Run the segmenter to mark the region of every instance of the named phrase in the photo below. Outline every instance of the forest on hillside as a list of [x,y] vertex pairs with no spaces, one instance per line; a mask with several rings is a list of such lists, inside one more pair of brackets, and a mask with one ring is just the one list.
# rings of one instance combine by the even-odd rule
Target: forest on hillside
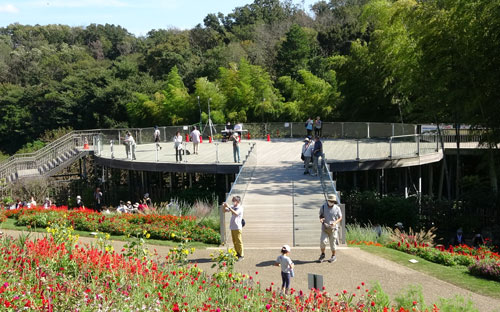
[[0,151],[10,154],[54,129],[65,128],[77,129],[188,124],[199,122],[199,104],[205,119],[209,98],[213,122],[301,121],[316,115],[327,121],[441,122],[479,125],[491,130],[490,142],[500,142],[500,40],[500,0],[333,0],[316,2],[308,13],[288,0],[255,0],[252,4],[235,8],[231,14],[210,13],[193,29],[153,29],[145,37],[136,37],[119,25],[89,25],[85,27],[71,27],[63,25],[34,26],[14,24],[0,28]]

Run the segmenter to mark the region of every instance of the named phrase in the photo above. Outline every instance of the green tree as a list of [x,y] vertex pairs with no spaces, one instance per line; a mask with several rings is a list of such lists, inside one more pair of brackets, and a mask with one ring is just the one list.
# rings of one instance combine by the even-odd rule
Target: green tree
[[298,71],[304,69],[308,69],[308,61],[312,54],[312,41],[305,30],[297,24],[293,24],[290,28],[286,35],[286,39],[281,45],[278,51],[276,69],[277,73],[281,76],[291,76],[295,78],[298,77]]

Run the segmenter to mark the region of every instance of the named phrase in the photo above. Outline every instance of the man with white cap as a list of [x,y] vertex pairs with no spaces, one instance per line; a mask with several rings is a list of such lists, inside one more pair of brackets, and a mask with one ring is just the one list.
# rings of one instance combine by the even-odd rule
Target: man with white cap
[[310,142],[312,141],[310,139],[306,137],[304,141],[304,144],[302,148],[302,154],[304,157],[304,167],[305,169],[304,174],[308,174],[310,173],[309,166],[311,161],[312,153],[314,146],[314,142]]
[[340,207],[336,204],[338,203],[336,195],[332,194],[328,196],[327,201],[321,206],[319,214],[320,222],[322,225],[320,243],[321,254],[317,262],[323,262],[325,258],[325,253],[326,245],[327,241],[329,241],[332,254],[331,258],[328,260],[331,264],[336,261],[336,244],[338,237],[338,225],[342,219],[342,213]]

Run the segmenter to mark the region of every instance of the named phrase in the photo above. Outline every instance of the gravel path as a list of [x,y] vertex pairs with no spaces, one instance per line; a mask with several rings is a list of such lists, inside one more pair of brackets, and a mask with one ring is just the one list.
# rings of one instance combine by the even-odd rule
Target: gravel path
[[[480,311],[500,311],[500,300],[474,293],[414,270],[356,248],[342,248],[336,252],[338,260],[334,263],[316,263],[315,261],[319,255],[317,248],[292,248],[291,257],[295,264],[295,276],[292,280],[292,288],[305,290],[308,288],[307,273],[323,274],[325,290],[331,293],[335,293],[345,290],[352,292],[363,282],[370,284],[378,281],[385,292],[389,294],[392,298],[410,285],[422,285],[424,297],[427,304],[437,302],[439,298],[450,298],[457,295],[471,298]],[[278,267],[272,266],[280,250],[270,249],[254,249],[246,248],[245,253],[245,259],[235,264],[236,271],[253,276],[264,287],[269,287],[273,281],[278,288],[281,281]],[[203,269],[210,272],[212,264],[210,254],[216,252],[218,248],[208,248],[206,249],[198,249],[188,258],[196,263]],[[155,249],[162,258],[168,253],[168,247],[158,246],[150,246]],[[115,250],[121,250],[125,242],[113,241]],[[2,230],[6,235],[17,236],[21,232],[8,230]],[[89,243],[94,239],[82,237],[81,243]],[[327,249],[327,257],[329,253]]]

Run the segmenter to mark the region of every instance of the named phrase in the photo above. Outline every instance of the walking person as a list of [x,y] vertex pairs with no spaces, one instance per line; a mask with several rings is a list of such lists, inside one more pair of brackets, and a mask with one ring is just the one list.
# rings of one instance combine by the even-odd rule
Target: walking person
[[176,162],[182,161],[182,137],[180,133],[180,131],[177,131],[173,139],[176,158]]
[[294,275],[293,271],[294,265],[290,257],[291,249],[289,245],[284,245],[281,249],[281,255],[277,259],[274,266],[281,266],[282,288],[282,293],[286,295],[289,294],[290,286],[290,280]]
[[331,263],[337,261],[336,254],[336,245],[338,238],[338,225],[342,219],[342,213],[340,207],[337,205],[338,203],[336,195],[333,194],[328,196],[326,203],[324,203],[320,209],[319,215],[321,226],[320,248],[321,252],[318,262],[323,262],[325,258],[325,253],[326,245],[327,241],[329,241],[332,257],[327,261]]
[[234,196],[232,199],[232,206],[229,206],[225,201],[222,206],[225,208],[225,212],[231,212],[230,227],[233,244],[238,257],[238,261],[244,260],[244,253],[242,237],[243,219],[243,213],[244,209],[241,203],[241,196]]
[[193,129],[191,133],[190,134],[191,140],[193,143],[193,152],[194,154],[198,154],[198,146],[200,142],[201,133],[200,132],[195,125],[194,127],[193,125]]
[[323,146],[321,141],[320,140],[319,136],[316,136],[312,153],[313,163],[313,174],[311,175],[315,176],[318,174],[318,170],[319,156],[320,158],[323,154]]
[[239,137],[238,133],[233,133],[230,138],[231,141],[233,141],[233,156],[235,164],[240,162],[240,150],[239,141]]
[[314,119],[314,126],[315,136],[317,136],[321,137],[322,133],[322,121],[321,121],[319,116],[318,115],[315,121]]
[[95,205],[95,209],[97,212],[101,212],[102,208],[102,199],[103,193],[102,193],[100,188],[98,187],[97,187],[94,193]]
[[309,117],[305,124],[305,127],[307,132],[307,136],[310,137],[312,136],[313,124],[313,120],[310,118]]
[[159,129],[158,126],[155,126],[155,129],[153,134],[154,140],[154,141],[156,144],[156,148],[161,150],[163,148],[160,145],[161,138],[161,134]]
[[303,147],[302,148],[302,153],[304,157],[304,174],[310,174],[310,170],[309,168],[311,161],[312,153],[314,146],[314,142],[310,142],[312,141],[308,138],[305,138]]

